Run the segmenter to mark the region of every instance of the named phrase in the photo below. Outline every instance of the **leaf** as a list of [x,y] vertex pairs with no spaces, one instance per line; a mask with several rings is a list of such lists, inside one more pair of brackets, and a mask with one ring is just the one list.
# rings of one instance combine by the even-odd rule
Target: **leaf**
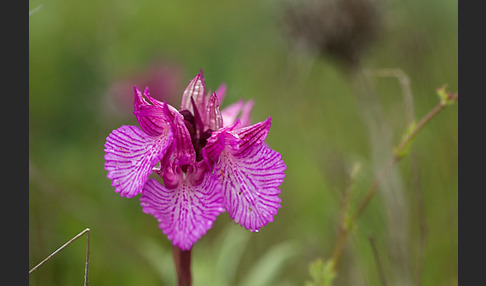
[[248,274],[244,280],[238,285],[243,286],[258,286],[275,285],[275,283],[272,283],[277,275],[282,269],[286,261],[293,256],[297,254],[300,248],[295,242],[284,242],[274,246],[267,251],[264,256],[260,258],[250,270]]
[[142,256],[146,259],[148,263],[154,270],[158,274],[160,279],[163,283],[163,285],[175,285],[176,283],[175,269],[173,263],[173,259],[172,252],[168,251],[153,239],[148,237],[139,245],[139,250]]
[[319,258],[309,264],[309,273],[313,281],[306,281],[306,286],[331,286],[334,279],[336,275],[333,269],[333,264],[334,264],[332,260],[330,260],[325,263]]
[[194,286],[201,285],[223,286],[230,285],[234,285],[236,275],[241,258],[247,246],[251,233],[246,230],[231,224],[225,228],[222,232],[218,234],[214,243],[207,244],[200,241],[193,251],[192,270]]
[[244,250],[250,237],[251,232],[249,232],[241,228],[232,226],[228,228],[220,244],[218,244],[219,252],[216,261],[216,272],[215,274],[220,276],[223,281],[223,285],[233,285],[237,268]]
[[446,105],[451,105],[455,103],[457,99],[457,94],[453,94],[449,92],[446,90],[447,86],[448,85],[443,85],[443,86],[439,88],[438,87],[436,91],[439,98],[441,102],[442,103]]

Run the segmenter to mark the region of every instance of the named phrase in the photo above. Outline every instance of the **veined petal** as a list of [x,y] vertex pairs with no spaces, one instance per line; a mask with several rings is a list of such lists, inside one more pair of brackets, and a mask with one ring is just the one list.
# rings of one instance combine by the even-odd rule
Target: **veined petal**
[[235,130],[235,132],[242,141],[239,147],[240,148],[239,152],[244,152],[248,148],[252,147],[253,145],[262,143],[266,138],[268,134],[271,124],[271,116],[267,120],[254,124],[254,125]]
[[239,100],[239,101],[230,105],[221,111],[223,119],[223,126],[233,125],[239,116],[240,122],[240,127],[245,127],[250,125],[251,123],[250,113],[254,105],[254,101],[250,99],[250,100],[245,103],[243,100]]
[[281,191],[279,187],[285,176],[284,172],[286,167],[279,153],[269,148],[263,141],[268,131],[265,126],[270,124],[268,120],[252,126],[240,131],[241,143],[238,148],[227,147],[220,153],[218,162],[214,165],[214,172],[220,179],[225,200],[225,206],[231,218],[237,223],[252,231],[257,231],[269,222],[272,222],[280,207],[281,200],[278,196]]
[[223,120],[223,126],[229,126],[234,124],[240,112],[244,105],[244,101],[243,100],[239,100],[239,101],[228,106],[221,111],[222,116]]
[[257,231],[269,222],[272,222],[280,207],[281,200],[278,196],[282,190],[278,188],[282,182],[285,176],[284,172],[286,167],[279,153],[271,149],[262,143],[256,145],[242,153],[232,152],[226,148],[221,154],[219,162],[215,166],[214,171],[219,177],[222,183],[222,188],[225,199],[225,206],[231,218],[237,223],[252,231]]
[[146,134],[136,126],[122,126],[111,133],[107,138],[104,146],[105,156],[105,168],[108,172],[107,177],[112,180],[112,185],[117,193],[124,197],[133,197],[139,194],[156,164],[161,160],[172,142],[173,136],[170,128],[164,128],[159,136],[155,137]]
[[162,108],[163,104],[149,95],[148,87],[146,88],[142,94],[135,85],[134,89],[135,93],[134,108],[134,112],[136,116],[140,126],[145,133],[152,136],[159,136],[167,126],[167,123],[163,116],[142,115],[139,111],[145,110],[149,110],[153,108],[159,109]]
[[214,131],[208,139],[206,146],[202,148],[202,154],[205,161],[211,169],[216,161],[218,161],[219,156],[224,149],[228,147],[234,149],[238,149],[241,140],[237,134],[231,131],[239,124],[238,119],[233,126],[224,127],[218,130]]
[[205,85],[202,70],[198,75],[189,82],[188,86],[184,90],[181,102],[181,106],[180,110],[189,110],[193,115],[194,113],[193,107],[191,101],[192,97],[199,110],[204,111],[205,109],[204,103],[205,99]]
[[150,179],[146,184],[140,199],[143,211],[156,217],[163,232],[173,244],[184,250],[190,250],[195,242],[211,228],[217,216],[224,211],[220,184],[217,178],[208,171],[204,177],[200,185],[194,186],[187,180],[183,180],[181,184],[175,189],[167,189],[155,179]]
[[206,127],[212,130],[217,130],[223,127],[223,120],[220,109],[219,108],[218,99],[216,93],[213,93],[210,97],[207,105],[206,114],[206,119],[205,121],[207,126]]
[[226,92],[227,88],[225,84],[221,84],[217,89],[215,92],[217,96],[218,103],[221,104],[223,101],[226,94]]
[[250,99],[251,100],[247,101],[245,105],[243,106],[241,116],[240,114],[241,127],[245,127],[250,125],[251,124],[251,120],[250,115],[252,109],[254,105],[254,101]]

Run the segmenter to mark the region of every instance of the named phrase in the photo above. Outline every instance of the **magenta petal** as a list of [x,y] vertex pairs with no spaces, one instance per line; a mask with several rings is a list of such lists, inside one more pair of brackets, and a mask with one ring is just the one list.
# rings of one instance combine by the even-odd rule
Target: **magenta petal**
[[278,196],[282,190],[278,188],[282,182],[285,176],[284,172],[286,167],[279,153],[271,149],[264,144],[265,143],[255,143],[242,151],[227,148],[220,154],[219,161],[214,167],[214,171],[219,177],[222,183],[223,194],[225,198],[225,206],[231,218],[237,223],[252,231],[257,231],[269,222],[272,222],[280,207],[281,200]]
[[226,92],[227,88],[225,84],[221,84],[217,89],[215,92],[217,96],[217,99],[219,104],[223,104],[222,103],[226,94]]
[[124,197],[133,197],[139,194],[152,171],[154,166],[162,159],[172,141],[172,131],[168,128],[164,129],[160,135],[156,137],[150,136],[146,134],[136,126],[122,126],[111,133],[107,138],[104,146],[105,156],[105,168],[108,172],[107,177],[112,180],[112,185],[117,193]]
[[172,242],[176,246],[183,250],[190,250],[195,242],[211,228],[217,216],[224,211],[220,184],[216,177],[210,173],[206,173],[200,185],[194,186],[188,181],[183,181],[176,189],[167,189],[155,179],[150,179],[145,186],[140,201],[145,213],[153,215],[159,221],[159,226]]
[[227,147],[229,147],[233,149],[237,149],[241,141],[238,136],[234,133],[232,131],[239,122],[238,120],[233,126],[224,127],[212,133],[210,138],[208,138],[206,146],[202,148],[202,154],[204,159],[210,168],[217,162],[220,155],[223,150]]
[[223,126],[230,126],[234,124],[238,116],[244,105],[244,101],[243,100],[239,100],[239,101],[228,106],[222,110],[221,111],[222,116],[223,120]]
[[256,144],[262,143],[266,138],[268,134],[271,124],[271,116],[267,120],[254,124],[254,125],[235,130],[239,137],[242,141],[241,145],[239,146],[240,152],[244,152],[245,149],[250,147]]
[[223,120],[219,106],[217,97],[216,93],[213,93],[210,97],[207,105],[206,114],[206,119],[205,121],[207,126],[206,127],[212,130],[217,130],[223,127]]
[[242,112],[240,116],[241,126],[244,127],[248,126],[251,124],[251,120],[250,115],[252,109],[254,105],[254,101],[249,99],[242,109]]
[[[161,110],[163,104],[149,95],[148,88],[145,89],[143,95],[137,87],[134,87],[135,92],[135,96],[134,111],[140,126],[145,133],[152,136],[159,136],[163,131],[166,127],[167,123],[162,116],[157,116],[146,114],[141,113],[141,111],[155,109]],[[164,115],[159,112],[158,115]]]
[[170,124],[173,131],[174,137],[174,154],[173,152],[174,162],[178,165],[183,165],[190,164],[195,162],[196,156],[189,131],[184,123],[184,119],[182,115],[169,105],[165,104],[164,107],[164,113]]
[[251,126],[233,131],[239,138],[238,145],[225,144],[225,148],[220,152],[218,160],[214,167],[214,173],[218,175],[222,183],[222,188],[225,199],[225,206],[232,219],[246,228],[255,231],[272,221],[280,206],[281,199],[277,196],[281,192],[279,187],[285,176],[284,172],[286,167],[279,153],[271,149],[263,142],[267,135],[270,127],[270,118],[264,121]]
[[239,116],[241,127],[245,127],[251,124],[250,113],[254,105],[254,101],[250,100],[245,103],[243,100],[239,100],[239,101],[230,105],[222,110],[221,112],[223,119],[223,125],[228,126],[233,125]]
[[188,85],[184,90],[181,102],[181,106],[180,110],[189,110],[193,115],[194,113],[193,107],[191,102],[191,98],[193,99],[196,105],[199,110],[204,111],[205,109],[204,103],[205,101],[205,85],[203,75],[201,71],[197,76],[190,81]]
[[228,133],[224,132],[216,134],[213,133],[213,134],[208,141],[207,145],[203,148],[202,149],[202,153],[203,157],[209,168],[212,168],[215,162],[216,163],[217,162],[219,157],[221,153],[226,147],[226,136],[231,135]]

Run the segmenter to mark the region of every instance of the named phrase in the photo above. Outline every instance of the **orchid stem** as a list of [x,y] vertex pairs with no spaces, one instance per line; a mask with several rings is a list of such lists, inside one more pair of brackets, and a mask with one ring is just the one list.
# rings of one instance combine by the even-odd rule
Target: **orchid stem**
[[173,254],[174,260],[177,276],[178,282],[177,286],[192,286],[191,263],[191,250],[185,251],[176,246],[173,246]]
[[[403,156],[396,155],[402,153],[416,136],[421,129],[445,107],[448,105],[442,101],[436,106],[425,115],[415,127],[400,143],[396,149],[392,158],[387,166],[375,179],[372,185],[364,198],[359,205],[355,213],[350,218],[348,228],[340,230],[338,240],[332,253],[333,269],[335,271],[348,235],[357,220],[362,214],[375,194],[378,187],[382,180],[403,157]],[[456,102],[458,94],[449,94],[449,100]]]

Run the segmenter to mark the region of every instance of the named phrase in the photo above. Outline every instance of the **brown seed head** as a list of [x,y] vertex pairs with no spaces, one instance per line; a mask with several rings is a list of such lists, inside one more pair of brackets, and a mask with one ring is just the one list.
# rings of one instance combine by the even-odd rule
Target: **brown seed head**
[[329,56],[337,60],[347,67],[354,67],[358,65],[364,52],[376,38],[382,25],[382,16],[380,4],[377,0],[304,0],[288,5],[285,10],[283,19],[285,29],[290,38],[291,43],[297,46],[302,46],[308,50],[324,56]]

